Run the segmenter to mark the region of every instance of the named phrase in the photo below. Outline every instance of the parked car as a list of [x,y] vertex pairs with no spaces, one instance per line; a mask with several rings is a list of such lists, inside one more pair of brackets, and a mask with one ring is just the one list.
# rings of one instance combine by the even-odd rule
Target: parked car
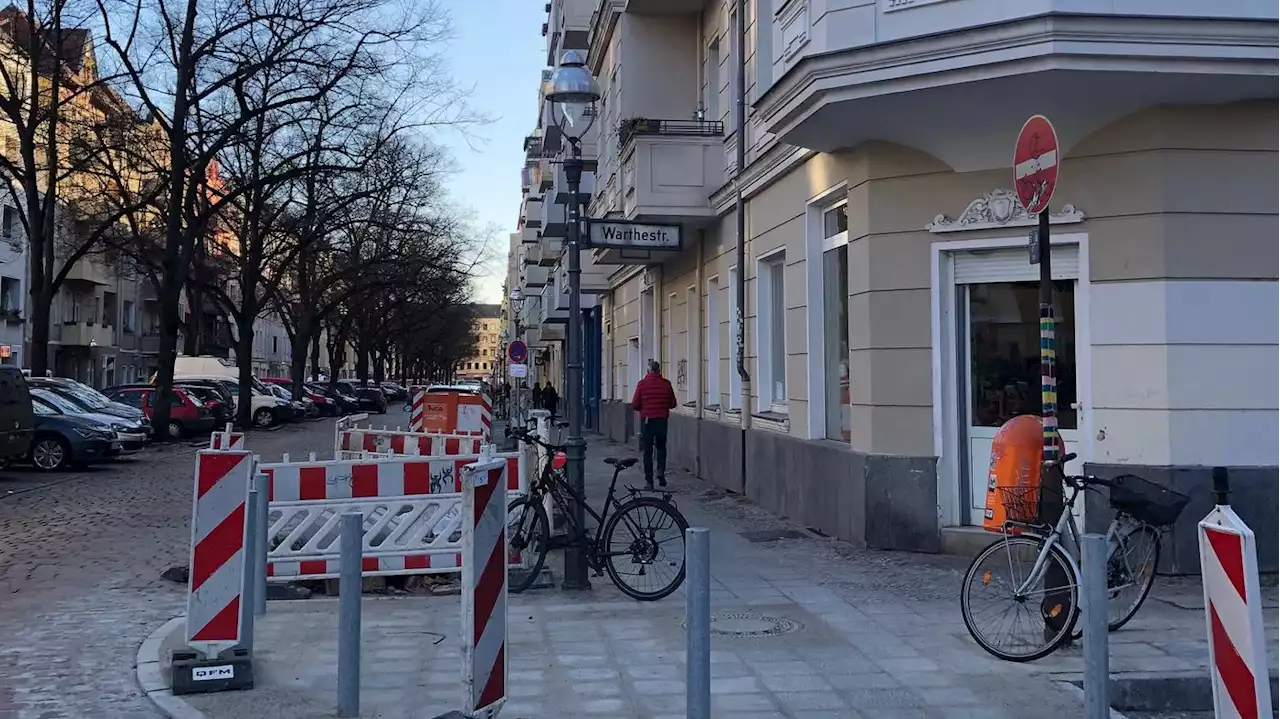
[[[265,428],[294,417],[294,410],[289,403],[279,399],[267,391],[265,386],[256,381],[251,390],[251,421],[255,427]],[[238,406],[240,387],[238,377],[230,375],[175,375],[175,385],[192,381],[216,382],[232,397],[233,409]]]
[[307,383],[307,388],[323,396],[333,404],[335,415],[345,415],[354,413],[359,410],[359,400],[355,397],[344,393],[340,390],[323,383]]
[[292,393],[282,385],[271,383],[266,383],[267,391],[277,398],[286,402],[290,405],[291,413],[289,419],[294,420],[298,420],[315,414],[315,410],[314,405],[307,400],[302,400],[294,399]]
[[[178,438],[212,431],[215,426],[215,420],[210,409],[197,398],[189,394],[180,387],[174,387],[171,402],[170,416],[167,428],[169,437]],[[153,416],[153,403],[156,392],[154,387],[148,385],[119,387],[108,390],[108,396],[115,400],[141,409],[149,418]]]
[[150,439],[151,427],[149,421],[144,427],[143,422],[137,419],[91,411],[49,389],[36,387],[32,387],[29,392],[33,402],[44,405],[61,414],[81,417],[93,420],[108,426],[114,431],[119,444],[119,453],[124,454],[135,453],[145,448]]
[[358,410],[367,411],[385,415],[388,406],[387,397],[380,387],[372,386],[361,386],[354,382],[346,381],[340,381],[336,383],[338,389],[356,398],[358,402]]
[[34,438],[24,459],[41,471],[54,471],[107,459],[120,452],[120,444],[113,429],[108,425],[83,415],[63,414],[44,403],[29,398],[27,402],[34,419]]
[[33,441],[35,422],[30,401],[27,382],[22,372],[18,368],[7,365],[0,365],[0,462],[7,463],[27,457]]
[[215,427],[223,427],[228,423],[234,423],[233,409],[234,405],[233,400],[226,399],[223,394],[211,387],[204,385],[183,383],[177,386],[197,398],[208,407],[215,420]]
[[28,385],[53,391],[91,412],[139,420],[146,420],[145,415],[138,409],[122,403],[112,401],[103,393],[85,384],[69,378],[50,378],[28,378]]
[[408,399],[408,390],[404,387],[394,382],[384,381],[381,385],[384,390],[388,395],[389,399],[393,401],[403,401]]
[[[301,399],[305,402],[310,402],[315,409],[314,413],[308,408],[308,416],[328,416],[338,414],[335,402],[323,394],[314,390],[309,384],[304,382],[303,387],[304,395]],[[280,386],[292,393],[292,380],[287,378],[262,378],[261,381],[268,386]]]

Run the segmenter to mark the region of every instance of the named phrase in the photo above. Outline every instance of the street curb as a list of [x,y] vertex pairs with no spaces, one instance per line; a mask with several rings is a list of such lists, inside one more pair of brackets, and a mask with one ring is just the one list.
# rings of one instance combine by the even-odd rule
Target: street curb
[[[1083,705],[1085,697],[1084,689],[1069,680],[1064,679],[1060,676],[1054,680],[1060,687],[1066,691],[1079,697]],[[1115,709],[1109,709],[1110,715],[1110,719],[1129,719],[1126,715]]]
[[135,664],[136,678],[143,693],[163,715],[175,719],[207,719],[203,713],[182,699],[173,694],[161,671],[162,650],[165,640],[182,626],[185,620],[185,615],[172,618],[149,635],[140,646],[136,655]]

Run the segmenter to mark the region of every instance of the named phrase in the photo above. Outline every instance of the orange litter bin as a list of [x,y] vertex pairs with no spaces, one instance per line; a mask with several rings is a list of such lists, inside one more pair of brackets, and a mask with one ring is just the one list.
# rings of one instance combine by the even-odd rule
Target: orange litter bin
[[[1020,415],[1005,422],[997,432],[992,444],[986,495],[983,527],[986,531],[1019,533],[1018,527],[1004,528],[1005,521],[1032,523],[1039,521],[1040,507],[1044,489],[1041,475],[1043,466],[1043,427],[1041,418],[1033,415]],[[1065,448],[1058,434],[1059,456],[1065,456]],[[1049,492],[1060,493],[1060,489],[1050,489]]]

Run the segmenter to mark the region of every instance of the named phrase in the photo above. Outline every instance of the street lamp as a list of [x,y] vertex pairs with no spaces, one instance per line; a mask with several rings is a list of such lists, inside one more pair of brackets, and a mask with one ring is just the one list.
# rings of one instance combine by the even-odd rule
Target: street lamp
[[[601,97],[596,80],[586,67],[586,55],[578,50],[568,50],[561,55],[559,65],[551,77],[551,89],[546,95],[553,120],[571,147],[563,163],[570,199],[567,210],[568,234],[569,321],[566,352],[568,357],[566,397],[569,425],[569,436],[566,443],[567,477],[572,489],[585,500],[585,441],[582,436],[583,384],[582,332],[580,298],[581,276],[580,258],[581,226],[579,195],[583,165],[580,143],[596,118],[596,104]],[[590,589],[586,556],[581,548],[566,548],[563,589]],[[573,503],[573,519],[577,527],[585,529],[585,518],[581,503]]]

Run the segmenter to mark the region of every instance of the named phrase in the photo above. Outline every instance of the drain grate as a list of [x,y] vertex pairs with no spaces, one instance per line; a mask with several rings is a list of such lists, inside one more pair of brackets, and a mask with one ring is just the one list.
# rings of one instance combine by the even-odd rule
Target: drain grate
[[788,539],[804,539],[808,536],[800,531],[789,529],[779,529],[775,530],[766,530],[742,532],[740,535],[752,543],[761,543],[770,542]]
[[[767,616],[750,613],[722,613],[711,616],[711,634],[734,637],[767,637],[785,635],[803,629],[803,624],[797,621],[779,617]],[[682,622],[682,628],[687,626]]]

